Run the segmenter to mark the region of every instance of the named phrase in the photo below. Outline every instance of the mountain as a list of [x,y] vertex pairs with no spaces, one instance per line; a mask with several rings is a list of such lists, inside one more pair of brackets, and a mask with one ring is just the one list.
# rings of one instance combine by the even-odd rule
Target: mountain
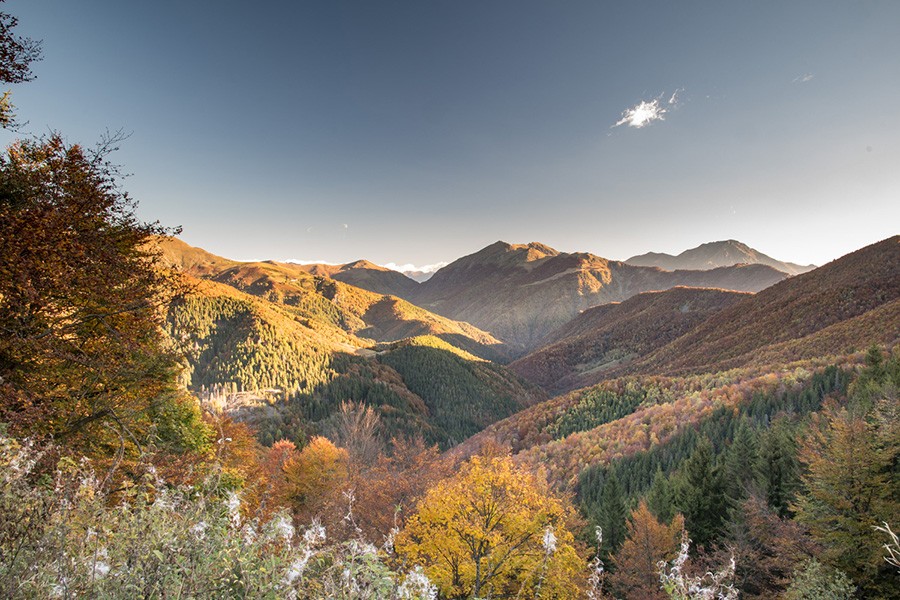
[[560,393],[594,384],[607,377],[610,370],[618,368],[667,344],[705,321],[712,315],[747,297],[747,293],[713,289],[677,287],[665,291],[641,293],[620,303],[611,303],[588,309],[544,339],[539,349],[510,364],[510,369],[526,379],[553,393]]
[[284,437],[296,439],[328,430],[330,420],[345,400],[373,407],[380,415],[388,436],[423,436],[427,442],[449,447],[495,421],[546,398],[541,391],[527,384],[502,367],[473,356],[433,336],[416,337],[379,348],[323,318],[311,318],[307,308],[271,302],[222,283],[185,277],[192,290],[169,307],[167,318],[169,335],[186,353],[185,385],[209,404],[254,425],[264,442],[270,443]]
[[363,261],[336,266],[320,265],[301,265],[271,261],[257,262],[237,262],[215,256],[171,237],[159,241],[164,261],[190,275],[222,283],[274,303],[289,306],[311,324],[320,328],[335,327],[355,336],[377,342],[388,342],[414,336],[433,335],[482,358],[503,361],[508,353],[499,340],[471,325],[431,313],[399,298],[371,292],[337,280],[332,277],[364,279],[373,274],[385,273],[385,282],[400,274]]
[[180,271],[186,272],[198,277],[206,277],[222,271],[237,264],[237,262],[213,254],[203,249],[191,246],[176,237],[159,237],[154,239],[154,248],[159,252],[161,261],[165,265],[173,267]]
[[419,282],[404,274],[375,264],[365,260],[358,260],[353,262],[340,265],[317,264],[293,265],[298,269],[317,276],[326,277],[352,285],[379,294],[396,296],[402,298],[408,298],[414,294]]
[[895,343],[900,336],[900,236],[895,236],[854,252],[807,273],[790,278],[745,299],[714,315],[708,320],[679,338],[629,366],[633,372],[654,373],[709,372],[749,365],[800,360],[818,356],[837,355],[875,343]]
[[676,256],[652,252],[628,258],[625,262],[629,265],[658,267],[668,271],[681,270],[706,270],[740,264],[762,264],[791,275],[797,275],[814,269],[815,265],[800,265],[776,260],[736,240],[727,240],[703,244],[695,248],[687,250]]
[[419,285],[411,301],[424,308],[447,317],[468,322],[491,333],[520,352],[533,348],[554,330],[576,317],[582,310],[606,303],[622,301],[639,293],[681,286],[718,288],[755,292],[784,279],[787,275],[766,265],[738,265],[703,271],[665,271],[656,267],[634,266],[585,253],[561,253],[541,243],[513,245],[501,241],[455,261],[437,272],[431,279]]

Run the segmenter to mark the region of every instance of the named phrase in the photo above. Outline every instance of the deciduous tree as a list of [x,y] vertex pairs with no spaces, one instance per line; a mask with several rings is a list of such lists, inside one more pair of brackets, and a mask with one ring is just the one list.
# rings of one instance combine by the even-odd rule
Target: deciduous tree
[[[166,231],[157,225],[139,221],[129,196],[119,188],[116,170],[105,158],[114,139],[94,152],[66,142],[56,133],[46,139],[15,142],[0,159],[0,416],[17,435],[50,436],[96,456],[158,442],[161,432],[179,437],[200,420],[174,405],[184,400],[176,384],[179,363],[163,336],[161,309],[174,295],[174,280],[156,265],[153,237]],[[188,420],[157,427],[158,421],[171,418]]]
[[663,561],[667,562],[674,559],[678,553],[684,521],[681,515],[676,515],[668,526],[659,522],[650,511],[645,500],[641,500],[637,508],[633,511],[627,524],[627,537],[621,548],[612,560],[616,568],[608,580],[616,596],[629,600],[646,600],[663,599],[668,597],[660,588],[658,572],[658,562]]
[[575,551],[573,537],[566,525],[573,516],[573,509],[566,501],[554,495],[544,479],[514,464],[509,456],[486,458],[476,456],[462,466],[457,475],[436,485],[429,490],[396,540],[396,551],[411,565],[422,564],[431,581],[439,586],[442,597],[457,599],[481,597],[503,597],[572,598],[579,594],[579,581],[585,565]]

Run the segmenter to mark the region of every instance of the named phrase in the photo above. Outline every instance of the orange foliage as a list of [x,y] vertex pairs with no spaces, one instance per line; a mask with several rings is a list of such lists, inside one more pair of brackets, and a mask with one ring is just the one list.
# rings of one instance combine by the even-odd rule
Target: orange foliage
[[610,584],[619,597],[629,600],[662,600],[668,597],[660,588],[658,562],[663,561],[671,561],[678,553],[681,534],[684,527],[684,519],[680,514],[675,517],[670,525],[666,526],[658,521],[649,510],[644,499],[632,513],[627,526],[627,539],[613,559],[616,569],[609,579]]
[[338,508],[340,504],[340,492],[344,490],[348,479],[348,465],[349,457],[347,451],[336,446],[326,438],[319,436],[313,438],[301,452],[291,457],[285,462],[283,469],[286,482],[287,498],[300,522],[306,522]]

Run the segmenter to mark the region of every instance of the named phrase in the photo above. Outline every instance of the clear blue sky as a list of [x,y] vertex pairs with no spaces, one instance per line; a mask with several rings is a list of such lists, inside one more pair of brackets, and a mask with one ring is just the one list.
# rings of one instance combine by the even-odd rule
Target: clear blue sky
[[44,40],[44,60],[34,66],[37,80],[13,87],[13,100],[32,133],[60,130],[72,141],[92,143],[108,128],[133,133],[115,158],[133,175],[125,182],[145,218],[183,227],[183,240],[227,257],[425,263],[454,259],[500,239],[512,242],[542,241],[563,251],[588,251],[617,260],[650,250],[677,252],[706,241],[736,238],[782,260],[822,263],[899,231],[900,216],[900,1],[609,2],[453,1],[232,1],[10,0],[1,7],[20,18],[19,33]]

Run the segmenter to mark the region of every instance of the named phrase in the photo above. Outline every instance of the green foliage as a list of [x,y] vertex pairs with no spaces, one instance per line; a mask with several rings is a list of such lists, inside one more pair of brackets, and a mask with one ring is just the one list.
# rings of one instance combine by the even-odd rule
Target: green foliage
[[603,533],[603,541],[600,549],[601,555],[613,555],[625,540],[626,534],[626,521],[630,512],[626,506],[622,490],[615,473],[611,472],[604,484],[597,510],[597,521],[596,525],[600,527]]
[[749,491],[756,487],[759,476],[757,469],[758,446],[756,433],[749,425],[747,419],[741,421],[730,447],[725,451],[722,470],[724,490],[732,505],[736,504],[746,498]]
[[646,498],[648,507],[655,517],[664,523],[669,523],[675,515],[675,510],[673,492],[668,479],[659,467],[654,475],[653,481]]
[[430,346],[405,345],[381,355],[377,360],[400,373],[406,387],[424,401],[436,431],[425,439],[446,448],[458,443],[491,424],[530,404],[536,394],[515,376],[501,367],[486,362],[466,360],[456,352]]
[[783,596],[785,600],[850,600],[855,597],[856,588],[845,574],[841,572],[823,565],[815,559],[810,559],[803,568],[795,572],[792,583]]
[[796,430],[786,419],[778,419],[762,434],[757,466],[762,490],[769,506],[782,518],[791,515],[790,507],[800,483],[800,467],[797,459]]
[[[695,428],[686,428],[673,436],[666,442],[621,458],[608,465],[594,465],[585,469],[579,476],[578,494],[584,506],[589,506],[598,500],[605,472],[615,470],[629,502],[634,502],[649,491],[658,470],[669,477],[690,456],[701,439],[710,440],[717,457],[732,445],[735,435],[742,425],[758,433],[760,440],[760,452],[765,452],[769,441],[767,429],[774,423],[779,439],[771,439],[772,445],[786,452],[795,446],[792,440],[798,433],[791,419],[778,419],[778,415],[792,415],[800,417],[819,409],[825,396],[846,392],[851,376],[850,371],[831,366],[813,375],[794,388],[779,387],[769,392],[755,392],[749,402],[738,406],[736,410],[725,408],[716,409]],[[783,469],[775,473],[760,461],[755,468],[761,480],[757,485],[762,486],[764,492],[771,488],[779,507],[786,507],[791,498],[788,488],[796,489],[798,471]],[[772,463],[782,468],[785,461],[796,463],[795,455],[788,453],[782,457],[773,455]],[[766,478],[772,478],[772,484],[765,483]]]
[[709,545],[722,528],[724,509],[724,496],[722,492],[722,481],[719,469],[714,466],[711,444],[706,440],[702,440],[688,459],[681,467],[673,483],[676,509],[684,515],[686,526],[694,541],[701,546]]
[[570,408],[546,430],[556,439],[562,438],[574,432],[587,430],[623,417],[635,411],[639,407],[670,402],[676,398],[671,390],[657,387],[643,386],[634,381],[629,381],[623,390],[612,390],[601,388],[594,388],[583,394],[579,402]]

